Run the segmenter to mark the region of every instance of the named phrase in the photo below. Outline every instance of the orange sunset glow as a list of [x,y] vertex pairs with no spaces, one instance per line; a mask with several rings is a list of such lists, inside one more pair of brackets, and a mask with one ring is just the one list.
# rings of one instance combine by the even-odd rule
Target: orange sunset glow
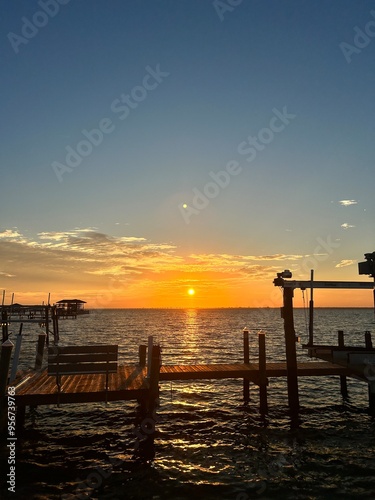
[[[272,285],[277,273],[285,268],[292,270],[294,279],[308,279],[310,265],[315,263],[315,279],[346,280],[359,280],[356,261],[345,261],[326,255],[317,256],[292,254],[244,255],[201,253],[184,254],[175,244],[155,243],[139,237],[112,237],[89,228],[84,230],[78,229],[67,232],[44,232],[33,238],[14,230],[0,233],[0,244],[4,256],[2,278],[9,303],[10,295],[14,292],[14,301],[22,303],[45,303],[51,292],[51,303],[70,296],[77,296],[85,300],[89,308],[158,308],[170,308],[261,307],[280,307],[282,300],[280,290]],[[372,291],[326,290],[316,290],[315,295],[316,306],[359,306],[372,307]],[[295,291],[295,306],[303,306],[302,292]],[[362,281],[369,280],[366,276],[361,276]]]

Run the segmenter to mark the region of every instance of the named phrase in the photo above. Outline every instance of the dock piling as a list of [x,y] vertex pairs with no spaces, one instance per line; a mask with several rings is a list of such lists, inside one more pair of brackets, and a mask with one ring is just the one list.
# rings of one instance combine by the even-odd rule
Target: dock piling
[[47,305],[45,308],[45,329],[46,339],[47,347],[49,344],[49,308]]
[[9,339],[2,343],[1,347],[0,364],[0,397],[4,396],[6,392],[6,388],[8,384],[8,376],[10,364],[11,355],[13,344]]
[[153,336],[151,335],[149,336],[148,337],[147,356],[147,377],[150,378],[151,368],[152,357],[153,345]]
[[36,358],[35,363],[35,369],[36,371],[41,369],[43,360],[44,348],[46,340],[46,334],[41,333],[38,337],[37,350]]
[[1,314],[2,328],[2,341],[3,343],[7,341],[8,339],[8,318],[7,311],[5,310],[3,310]]
[[313,347],[314,342],[313,338],[314,330],[314,301],[313,294],[314,290],[313,286],[314,278],[314,270],[311,270],[310,276],[311,284],[310,296],[309,309],[309,340],[308,344]]
[[159,345],[153,345],[151,355],[151,363],[149,377],[150,396],[149,401],[149,410],[153,411],[157,403],[159,396],[159,381],[161,361],[161,349]]
[[22,339],[22,335],[23,323],[21,323],[20,326],[19,332],[16,339],[16,344],[15,351],[13,359],[11,371],[10,380],[9,382],[11,383],[15,380],[17,372],[18,365],[21,347]]
[[375,380],[372,380],[368,382],[368,386],[369,404],[369,411],[370,415],[375,416]]
[[[246,328],[243,331],[243,336],[244,358],[244,364],[249,364],[249,332]],[[245,403],[249,402],[250,400],[250,383],[248,379],[244,378],[243,381],[243,399]]]
[[[369,380],[368,384],[369,406],[369,412],[371,415],[375,415],[375,380]],[[373,348],[371,336],[371,332],[369,331],[365,331],[365,346],[368,350]]]
[[264,414],[268,413],[267,390],[266,362],[266,355],[265,336],[265,332],[258,332],[259,354],[259,383],[260,405],[260,413]]
[[371,336],[371,332],[369,331],[365,331],[365,345],[367,349],[371,349],[373,348]]
[[59,342],[59,333],[58,316],[56,306],[55,304],[51,309],[52,322],[54,339],[54,343],[56,346]]
[[293,305],[293,288],[283,288],[283,313],[285,337],[286,352],[287,374],[288,397],[289,407],[292,414],[297,414],[299,410],[299,401],[298,384],[296,350],[296,338],[294,326]]
[[8,383],[8,376],[11,356],[11,352],[13,347],[13,344],[9,339],[2,343],[1,349],[0,362],[0,428],[1,432],[6,426],[7,420],[6,390]]
[[[347,381],[347,377],[344,375],[340,375],[340,387],[341,393],[344,398],[348,398]],[[342,330],[338,330],[338,346],[340,347],[344,347],[344,331]]]

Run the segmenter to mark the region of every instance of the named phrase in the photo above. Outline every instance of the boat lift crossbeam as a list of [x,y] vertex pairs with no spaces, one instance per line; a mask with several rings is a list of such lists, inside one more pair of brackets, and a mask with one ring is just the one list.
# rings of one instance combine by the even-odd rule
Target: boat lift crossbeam
[[285,294],[288,290],[291,294],[291,301],[292,299],[294,289],[302,289],[300,290],[311,289],[311,294],[309,308],[310,313],[309,318],[309,341],[308,345],[313,345],[313,326],[314,308],[313,293],[314,289],[364,289],[373,290],[374,300],[374,313],[375,311],[375,282],[353,281],[314,281],[314,273],[311,269],[311,276],[310,280],[291,280],[285,278],[292,278],[292,273],[288,270],[284,270],[283,272],[277,273],[277,277],[273,281],[274,285],[284,289],[284,303],[285,301]]
[[286,280],[278,277],[274,281],[275,286],[279,286],[283,288],[298,288],[302,290],[307,289],[370,289],[374,289],[374,282],[365,282],[361,281],[357,282],[347,281],[316,281],[308,280],[304,281],[292,280]]

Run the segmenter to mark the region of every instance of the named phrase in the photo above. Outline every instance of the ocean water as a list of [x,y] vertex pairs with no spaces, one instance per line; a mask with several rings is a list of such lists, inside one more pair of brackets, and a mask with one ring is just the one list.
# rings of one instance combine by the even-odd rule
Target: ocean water
[[[367,386],[359,381],[348,379],[349,398],[341,397],[338,377],[299,378],[301,412],[299,428],[293,428],[290,422],[285,378],[270,379],[268,390],[269,415],[260,416],[258,390],[251,385],[251,401],[245,405],[242,399],[242,380],[228,380],[161,383],[160,405],[154,418],[144,418],[136,402],[103,403],[38,407],[26,412],[25,432],[19,436],[16,454],[16,493],[8,493],[6,482],[8,449],[1,447],[1,498],[32,499],[177,499],[212,499],[245,500],[253,498],[276,499],[342,499],[375,498],[375,419],[368,414]],[[163,364],[242,362],[242,331],[246,326],[250,332],[250,359],[257,361],[257,331],[266,331],[267,361],[285,361],[283,323],[278,309],[223,309],[191,310],[98,310],[74,320],[60,321],[60,344],[65,345],[97,343],[119,343],[120,363],[137,363],[138,344],[145,343],[150,334],[162,347]],[[316,309],[315,314],[315,343],[337,343],[337,329],[343,329],[347,344],[363,345],[365,330],[375,331],[373,311],[366,309]],[[38,330],[25,324],[20,368],[33,367]],[[310,361],[301,345],[307,338],[307,318],[304,310],[296,309],[295,314],[296,331],[302,343],[296,345],[299,361]],[[156,432],[153,446],[147,438],[154,427]],[[13,338],[19,328],[15,324]]]

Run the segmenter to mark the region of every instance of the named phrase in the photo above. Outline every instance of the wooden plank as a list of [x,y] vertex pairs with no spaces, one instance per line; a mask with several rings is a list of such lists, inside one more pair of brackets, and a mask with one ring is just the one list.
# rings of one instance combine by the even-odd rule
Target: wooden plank
[[83,392],[82,387],[84,384],[85,377],[81,375],[75,375],[74,377],[70,376],[65,376],[67,377],[62,378],[62,382],[61,391],[66,392]]
[[316,349],[328,350],[337,351],[366,351],[373,352],[375,351],[375,347],[371,348],[364,346],[345,346],[329,345],[319,344],[310,346],[307,344],[305,344],[301,347],[313,350]]
[[[23,394],[17,393],[16,398],[17,404],[22,406],[29,405],[55,404],[58,402],[62,404],[69,403],[89,402],[106,401],[131,400],[143,398],[148,394],[148,385],[145,379],[146,369],[138,367],[121,367],[120,373],[114,373],[110,382],[112,386],[109,392],[104,391],[105,379],[105,374],[86,374],[64,377],[63,382],[62,391],[58,398],[57,391],[57,387],[52,377],[47,376],[46,372],[39,374],[33,385],[32,392],[27,392],[28,387],[22,387]],[[41,387],[47,383],[49,387],[49,391],[41,391]]]
[[105,375],[101,374],[100,375],[88,374],[69,376],[62,378],[62,391],[66,393],[90,393],[99,392],[105,390]]
[[109,345],[102,345],[68,346],[53,346],[48,348],[48,355],[55,355],[59,353],[64,354],[78,354],[95,353],[99,353],[118,352],[118,345],[113,345],[107,344]]
[[143,367],[135,366],[134,365],[131,370],[127,372],[125,382],[125,387],[129,389],[138,389],[141,387],[144,377],[144,375],[145,371]]
[[94,363],[72,364],[54,364],[48,365],[48,375],[71,375],[85,373],[89,373],[96,374],[110,372],[115,373],[117,370],[117,363],[109,362],[111,363]]
[[43,373],[43,375],[38,385],[39,386],[33,386],[32,392],[36,393],[39,392],[45,393],[45,394],[58,391],[57,390],[57,388],[55,379],[50,377],[45,374],[47,373]]
[[118,377],[116,381],[117,385],[116,387],[118,390],[122,390],[125,388],[126,384],[127,375],[126,373],[127,367],[125,366],[120,366],[118,370]]
[[[259,370],[258,366],[253,364],[249,365],[245,364],[219,364],[215,365],[200,365],[198,373],[193,365],[172,366],[171,369],[166,369],[165,365],[161,366],[160,376],[160,380],[179,380],[214,378],[243,378],[244,376],[259,375]],[[297,366],[299,376],[314,376],[348,373],[348,369],[344,367],[325,362],[324,363],[316,362],[309,363],[299,363]],[[280,377],[286,376],[287,372],[287,368],[285,363],[268,363],[266,369],[267,376]]]
[[26,394],[22,396],[16,396],[16,404],[17,406],[58,404],[100,402],[111,401],[126,401],[144,398],[148,391],[142,389],[140,390],[104,391],[77,393],[68,393],[64,392],[51,394]]
[[117,353],[97,353],[75,354],[70,354],[60,353],[56,355],[50,355],[48,358],[48,364],[65,363],[77,363],[92,362],[96,362],[117,361],[118,357]]
[[21,394],[26,391],[31,387],[36,384],[38,384],[38,381],[41,376],[43,372],[41,373],[34,373],[34,375],[30,377],[29,374],[26,379],[27,380],[22,380],[15,386],[16,394]]

